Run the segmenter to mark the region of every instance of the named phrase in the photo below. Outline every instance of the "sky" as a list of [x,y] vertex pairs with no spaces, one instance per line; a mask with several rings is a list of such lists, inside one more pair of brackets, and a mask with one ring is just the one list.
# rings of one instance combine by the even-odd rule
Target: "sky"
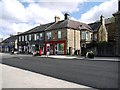
[[33,28],[41,24],[50,23],[50,22],[54,22],[54,18],[55,16],[59,16],[62,21],[64,19],[64,15],[66,12],[69,13],[70,17],[70,19],[85,23],[90,24],[88,23],[92,23],[100,19],[101,14],[102,15],[106,18],[108,18],[112,17],[112,14],[116,12],[117,12],[118,6],[117,0],[0,0],[0,38],[5,38],[9,37],[10,34],[17,34],[17,32],[24,32]]

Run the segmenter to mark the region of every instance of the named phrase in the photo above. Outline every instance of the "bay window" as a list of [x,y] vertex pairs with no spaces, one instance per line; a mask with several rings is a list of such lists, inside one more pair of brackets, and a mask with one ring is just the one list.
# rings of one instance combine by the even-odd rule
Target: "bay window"
[[85,40],[86,38],[86,32],[82,32],[82,40]]

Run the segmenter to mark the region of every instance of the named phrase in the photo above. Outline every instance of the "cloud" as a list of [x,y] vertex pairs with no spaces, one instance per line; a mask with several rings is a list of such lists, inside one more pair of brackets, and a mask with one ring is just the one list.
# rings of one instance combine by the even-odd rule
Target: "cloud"
[[[39,3],[35,3],[34,0],[12,0],[12,3],[11,0],[1,0],[0,3],[0,11],[2,11],[2,13],[0,15],[0,37],[1,35],[4,39],[5,38],[10,34],[16,34],[18,32],[23,32],[32,28],[36,26],[37,25],[43,24],[45,23],[54,22],[54,17],[55,15],[60,16],[61,19],[65,18],[64,17],[63,12],[67,11],[68,12],[75,12],[79,11],[78,5],[80,4],[76,3],[73,4],[75,5],[71,5],[74,3],[66,3],[59,2],[61,3],[55,2],[48,2],[44,3],[44,2]],[[23,2],[27,2],[27,5],[25,6],[26,3]]]
[[86,13],[82,14],[80,19],[78,20],[80,21],[88,23],[95,22],[93,21],[99,20],[100,15],[102,15],[106,18],[111,17],[113,13],[115,13],[117,11],[118,5],[117,0],[110,0],[105,2],[104,2],[97,6],[95,6],[88,10]]
[[[41,24],[52,22],[54,22],[54,16],[56,15],[60,17],[62,19],[64,19],[64,15],[62,15],[66,12],[72,13],[76,13],[80,11],[79,5],[85,2],[85,1],[88,2],[91,0],[68,0],[56,2],[56,0],[52,0],[51,2],[47,0],[12,0],[12,3],[11,0],[0,0],[0,11],[2,12],[0,15],[0,37],[6,38],[9,34],[15,34],[18,32],[23,32],[35,27]],[[82,17],[78,20],[80,21],[87,22],[91,22],[97,20],[102,13],[105,17],[111,16],[114,11],[116,11],[116,10],[117,5],[116,2],[117,1],[111,0],[104,2],[98,6],[96,6],[92,8],[88,11],[86,13],[82,14]],[[75,20],[77,19],[74,17],[70,17]],[[97,0],[99,1],[101,0]]]

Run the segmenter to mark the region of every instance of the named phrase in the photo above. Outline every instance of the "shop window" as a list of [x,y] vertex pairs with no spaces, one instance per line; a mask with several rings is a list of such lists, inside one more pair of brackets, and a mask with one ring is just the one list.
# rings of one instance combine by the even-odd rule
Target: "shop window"
[[58,44],[58,51],[64,51],[64,44],[62,43],[60,44]]

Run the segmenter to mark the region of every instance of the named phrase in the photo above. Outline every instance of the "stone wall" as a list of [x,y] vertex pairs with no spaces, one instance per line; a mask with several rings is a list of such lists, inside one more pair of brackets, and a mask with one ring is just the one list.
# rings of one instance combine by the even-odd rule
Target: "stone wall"
[[[67,33],[66,35],[67,32],[67,29],[56,29],[58,30],[54,30],[46,31],[45,34],[45,36],[47,32],[51,32],[52,34],[52,39],[49,40],[51,41],[55,41],[62,40],[66,40],[67,35],[66,37]],[[59,40],[58,35],[58,31],[61,31],[61,38]],[[46,39],[45,37],[45,41],[48,41],[47,37]]]
[[71,29],[67,29],[67,48],[68,50],[70,46],[71,47],[75,50],[80,50],[80,31],[78,30]]
[[108,34],[105,27],[102,25],[101,26],[98,32],[98,41],[108,41]]

